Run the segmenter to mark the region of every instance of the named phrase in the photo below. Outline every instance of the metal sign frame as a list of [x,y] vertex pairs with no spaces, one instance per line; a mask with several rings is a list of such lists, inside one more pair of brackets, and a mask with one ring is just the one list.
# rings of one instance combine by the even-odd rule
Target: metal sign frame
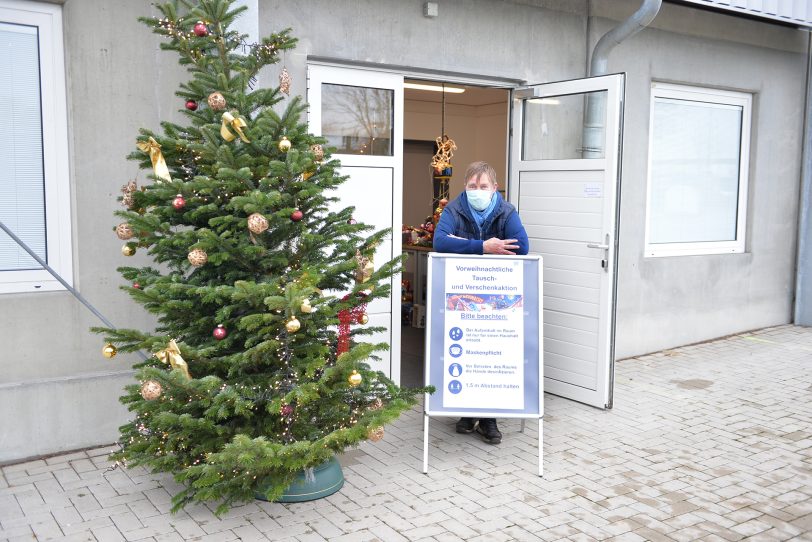
[[[437,300],[433,299],[440,291],[445,298],[445,284],[434,288],[434,262],[445,264],[454,259],[470,259],[474,257],[480,264],[523,261],[526,269],[527,264],[537,263],[535,280],[523,274],[523,296],[527,296],[529,292],[538,299],[537,305],[530,307],[524,306],[524,321],[536,316],[537,329],[524,329],[523,342],[529,336],[534,336],[537,359],[532,363],[536,368],[535,376],[539,381],[534,385],[537,389],[538,403],[519,409],[504,410],[496,409],[442,409],[433,408],[430,394],[426,394],[424,400],[424,451],[423,472],[428,473],[429,421],[431,417],[478,417],[521,418],[523,432],[525,419],[538,419],[539,476],[543,476],[543,409],[544,405],[543,318],[542,302],[543,298],[543,263],[540,255],[513,256],[437,253],[433,252],[428,255],[426,311],[425,369],[424,380],[426,385],[434,385],[442,395],[445,391],[443,383],[432,382],[432,363],[443,363],[443,359],[432,360],[432,319],[435,312]],[[439,337],[434,340],[444,340],[444,333]],[[525,385],[522,390],[534,389]],[[530,316],[528,311],[538,311]],[[524,377],[526,383],[528,375],[525,371]],[[527,412],[517,412],[517,410],[527,410]]]

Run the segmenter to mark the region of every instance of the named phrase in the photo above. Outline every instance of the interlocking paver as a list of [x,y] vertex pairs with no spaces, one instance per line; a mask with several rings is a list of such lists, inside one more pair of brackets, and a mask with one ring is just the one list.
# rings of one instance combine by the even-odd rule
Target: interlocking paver
[[338,494],[311,503],[283,504],[257,501],[236,507],[219,519],[212,512],[214,506],[191,505],[178,514],[170,515],[171,497],[179,488],[170,475],[149,474],[145,469],[110,469],[108,446],[0,467],[0,541],[47,539],[100,541],[267,540],[291,542],[416,541],[585,540],[660,541],[812,540],[812,401],[812,329],[782,326],[617,362],[615,380],[615,409],[606,412],[553,396],[545,396],[545,478],[536,477],[538,424],[531,420],[520,434],[520,420],[499,421],[505,438],[500,446],[489,446],[474,436],[456,435],[452,418],[431,419],[430,473],[422,474],[422,413],[419,406],[389,426],[384,441],[365,444],[341,457],[347,482]]

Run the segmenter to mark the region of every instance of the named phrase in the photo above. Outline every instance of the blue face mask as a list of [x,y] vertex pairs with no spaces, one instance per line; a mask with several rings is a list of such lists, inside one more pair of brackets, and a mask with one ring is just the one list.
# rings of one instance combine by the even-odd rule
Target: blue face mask
[[478,211],[482,211],[486,209],[490,203],[493,196],[493,192],[488,190],[466,190],[467,199],[472,208]]

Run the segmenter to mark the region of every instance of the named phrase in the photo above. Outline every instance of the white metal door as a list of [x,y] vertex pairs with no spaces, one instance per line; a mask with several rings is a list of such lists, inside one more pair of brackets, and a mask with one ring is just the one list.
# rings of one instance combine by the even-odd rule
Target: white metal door
[[[354,219],[373,226],[377,230],[389,228],[398,235],[401,227],[402,192],[403,75],[360,69],[311,64],[308,68],[309,128],[311,133],[328,138],[327,146],[337,148],[332,157],[340,160],[342,165],[340,173],[350,178],[333,193],[339,200],[335,207],[355,206]],[[370,326],[386,327],[386,332],[363,338],[372,343],[385,342],[393,346],[389,351],[378,352],[381,362],[369,361],[373,369],[382,371],[399,384],[400,378],[400,274],[392,278],[390,298],[374,300],[367,308]],[[376,250],[374,259],[375,267],[401,254],[400,239],[390,236]]]
[[514,91],[511,175],[509,198],[517,207],[530,239],[530,253],[542,254],[544,263],[543,319],[544,323],[544,388],[547,392],[602,408],[611,408],[614,358],[614,338],[619,177],[625,75],[620,74],[531,86]]

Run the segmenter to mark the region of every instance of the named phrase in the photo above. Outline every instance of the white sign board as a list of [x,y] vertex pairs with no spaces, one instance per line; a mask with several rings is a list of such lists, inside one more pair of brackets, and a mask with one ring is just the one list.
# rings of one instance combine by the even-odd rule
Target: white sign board
[[425,364],[425,384],[436,387],[436,392],[425,397],[424,472],[427,472],[428,448],[428,421],[430,416],[452,416],[480,418],[539,418],[540,475],[543,403],[542,262],[539,255],[523,256],[470,255],[430,253],[428,257]]

